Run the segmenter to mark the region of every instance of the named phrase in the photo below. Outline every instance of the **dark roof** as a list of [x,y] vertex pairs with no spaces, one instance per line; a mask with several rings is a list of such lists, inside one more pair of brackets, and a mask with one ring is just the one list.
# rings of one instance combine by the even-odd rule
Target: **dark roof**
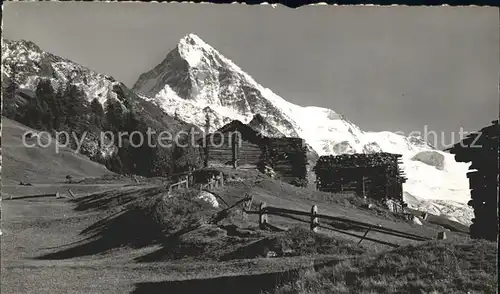
[[[462,151],[462,150],[471,148],[471,143],[478,143],[479,140],[483,141],[491,141],[498,146],[499,132],[499,120],[494,120],[491,125],[487,126],[476,132],[470,134],[459,142],[453,145],[452,147],[445,149],[445,151],[449,151],[451,154],[455,154]],[[478,139],[477,136],[482,136]],[[493,142],[496,140],[496,143]]]
[[[296,141],[303,140],[302,138],[290,137],[280,137],[276,138],[274,137],[270,138],[263,135],[258,131],[246,124],[245,124],[238,120],[234,120],[218,129],[215,133],[225,133],[229,132],[238,131],[242,136],[244,138],[252,142],[260,143],[265,140],[282,141]],[[205,138],[214,134],[212,133],[205,135]]]

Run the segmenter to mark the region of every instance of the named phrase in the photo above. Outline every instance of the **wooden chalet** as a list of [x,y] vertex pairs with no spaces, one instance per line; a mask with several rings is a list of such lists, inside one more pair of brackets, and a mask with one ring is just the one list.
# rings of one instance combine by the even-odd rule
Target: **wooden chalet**
[[368,198],[376,200],[392,200],[403,205],[403,191],[402,186],[406,179],[399,167],[401,155],[388,153],[375,153],[373,154],[347,154],[336,156],[321,156],[314,168],[316,175],[316,185],[318,190],[333,193],[341,193],[350,192]]
[[262,135],[251,127],[237,120],[234,120],[213,133],[209,134],[202,139],[204,165],[207,167],[230,166],[238,168],[258,169],[263,172],[267,167],[271,168],[280,180],[302,186],[307,184],[307,150],[304,140],[300,138],[290,138],[286,137],[274,138],[267,137]]
[[468,203],[474,210],[475,216],[470,227],[470,233],[471,237],[497,241],[498,231],[498,189],[499,169],[498,165],[499,157],[499,135],[500,129],[498,120],[494,120],[491,125],[469,135],[463,140],[446,150],[455,155],[455,160],[459,162],[471,162],[470,170],[467,174],[469,181],[471,199]]

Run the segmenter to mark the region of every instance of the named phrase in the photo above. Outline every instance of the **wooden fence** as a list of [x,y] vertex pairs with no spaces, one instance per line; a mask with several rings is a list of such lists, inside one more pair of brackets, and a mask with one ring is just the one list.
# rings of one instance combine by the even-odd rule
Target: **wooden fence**
[[209,179],[208,183],[202,184],[201,183],[199,188],[200,190],[207,189],[212,189],[225,186],[224,185],[224,181],[222,172],[217,176],[211,176],[213,177]]
[[[393,247],[399,247],[400,245],[389,242],[368,237],[366,236],[370,232],[376,232],[396,237],[408,239],[416,241],[427,241],[432,239],[413,234],[392,229],[383,227],[379,225],[371,224],[340,217],[331,216],[318,213],[318,207],[314,204],[309,212],[268,206],[264,203],[260,203],[259,210],[255,211],[247,210],[247,213],[259,215],[259,226],[262,228],[270,228],[275,229],[279,227],[269,224],[268,215],[278,216],[294,220],[299,222],[308,223],[311,230],[316,232],[320,228],[337,232],[355,237],[360,238],[358,245],[361,241],[366,240]],[[348,229],[343,229],[336,227],[339,224],[360,230],[365,230],[363,235],[356,234],[348,231]]]
[[173,184],[169,185],[169,187],[168,191],[171,192],[176,189],[183,188],[188,189],[190,184],[189,181],[190,177],[189,175],[184,178],[184,179]]
[[[204,189],[212,189],[225,186],[224,185],[224,180],[222,172],[220,172],[218,176],[213,176],[209,179],[207,183],[200,183],[199,188],[200,191]],[[193,171],[188,173],[183,177],[183,179],[173,184],[169,185],[169,192],[170,192],[176,189],[183,188],[188,188],[194,186]]]

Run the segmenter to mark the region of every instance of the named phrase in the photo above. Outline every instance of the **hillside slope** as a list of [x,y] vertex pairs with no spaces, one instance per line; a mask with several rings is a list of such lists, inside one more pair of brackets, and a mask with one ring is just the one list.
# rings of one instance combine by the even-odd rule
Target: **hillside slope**
[[[163,176],[179,170],[187,169],[186,162],[179,162],[175,152],[183,154],[187,147],[180,151],[173,148],[164,148],[157,145],[157,135],[161,132],[167,132],[173,138],[182,131],[196,127],[169,115],[156,105],[139,98],[136,93],[109,75],[101,74],[67,59],[52,54],[43,50],[32,42],[23,40],[15,41],[2,39],[2,84],[3,104],[2,115],[35,129],[51,132],[64,131],[70,134],[70,144],[74,150],[84,138],[79,151],[94,161],[105,164],[107,168],[116,172],[126,174],[132,173],[144,176]],[[130,147],[131,135],[135,132],[141,132],[145,141],[152,144],[137,144],[139,148]],[[100,139],[105,132],[114,134],[114,140]],[[147,135],[150,128],[153,135]]]
[[[66,175],[70,175],[74,177],[95,177],[114,174],[104,166],[95,162],[67,147],[61,147],[57,153],[55,141],[45,136],[40,137],[40,141],[45,147],[38,146],[32,147],[28,147],[23,144],[23,135],[27,132],[35,132],[37,131],[4,117],[2,117],[2,181],[5,182],[13,181],[18,182],[43,183],[64,182]],[[37,144],[37,139],[34,138],[25,140],[29,144]]]

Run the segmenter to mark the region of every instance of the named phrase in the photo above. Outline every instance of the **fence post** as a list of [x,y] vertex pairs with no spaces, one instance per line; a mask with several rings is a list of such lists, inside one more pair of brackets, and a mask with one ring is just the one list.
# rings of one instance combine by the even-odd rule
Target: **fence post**
[[362,189],[363,197],[364,199],[368,198],[366,196],[366,189],[365,184],[366,178],[364,175],[362,178]]
[[440,240],[445,240],[447,238],[446,235],[445,231],[440,231],[442,232],[438,232],[437,239]]
[[265,214],[266,203],[262,202],[260,205],[259,212],[259,228],[263,229],[265,228],[265,224],[267,224],[268,220],[266,212]]
[[249,211],[250,211],[252,205],[253,199],[253,195],[247,195],[246,197],[247,199],[245,205],[245,209]]
[[223,187],[224,185],[224,181],[223,174],[221,171],[219,175],[220,177],[220,186]]
[[68,189],[68,191],[72,198],[75,198],[75,196],[73,192],[72,193],[71,189]]
[[369,226],[367,230],[363,236],[360,240],[357,245],[359,246],[364,239],[367,235],[370,230],[371,230],[372,226]]
[[311,214],[310,229],[314,232],[316,232],[318,228],[319,224],[319,218],[317,217],[318,211],[318,209],[316,205],[313,205],[311,209]]
[[237,132],[232,134],[232,143],[231,141],[232,147],[232,153],[233,167],[235,170],[238,166],[239,149],[239,145],[240,141],[239,132]]

